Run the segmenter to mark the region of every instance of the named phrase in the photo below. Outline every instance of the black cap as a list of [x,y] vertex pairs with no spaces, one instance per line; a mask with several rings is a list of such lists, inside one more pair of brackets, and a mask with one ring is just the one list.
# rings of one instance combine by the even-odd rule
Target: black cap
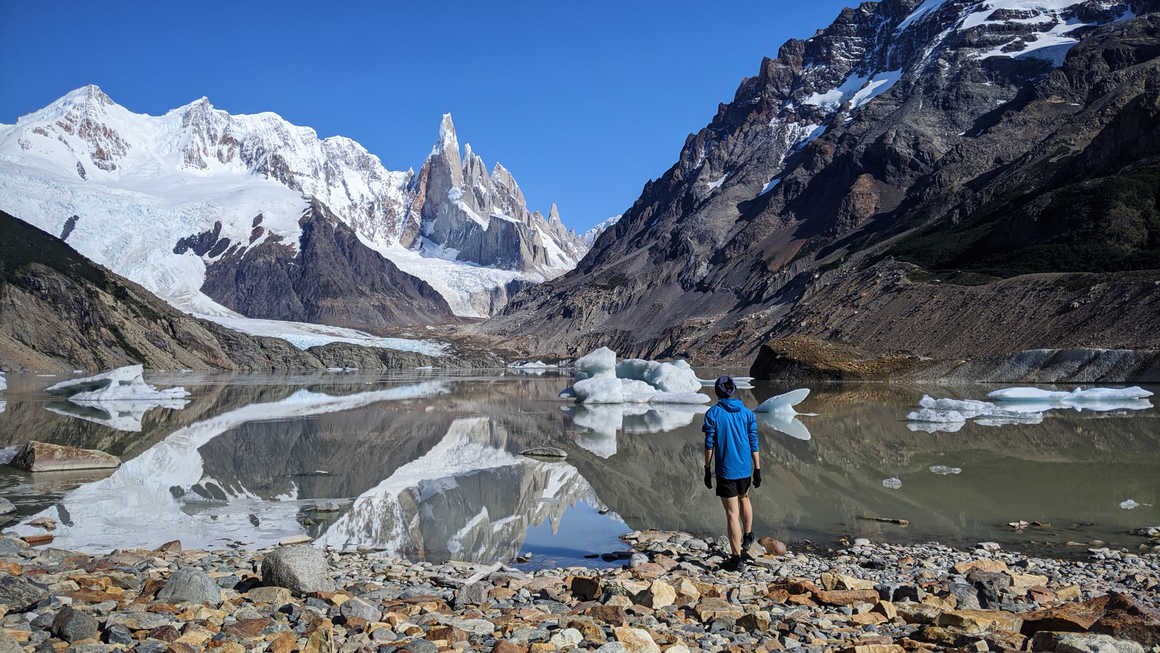
[[715,381],[714,390],[719,399],[729,398],[736,392],[736,386],[733,380],[730,376],[721,376]]

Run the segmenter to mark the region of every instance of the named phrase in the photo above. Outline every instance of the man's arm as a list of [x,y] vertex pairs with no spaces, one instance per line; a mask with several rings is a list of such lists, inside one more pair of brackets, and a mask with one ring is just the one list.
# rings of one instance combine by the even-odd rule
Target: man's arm
[[712,474],[711,467],[713,459],[716,432],[715,423],[709,413],[707,413],[704,420],[703,429],[705,436],[704,470],[703,483],[707,488],[712,489]]

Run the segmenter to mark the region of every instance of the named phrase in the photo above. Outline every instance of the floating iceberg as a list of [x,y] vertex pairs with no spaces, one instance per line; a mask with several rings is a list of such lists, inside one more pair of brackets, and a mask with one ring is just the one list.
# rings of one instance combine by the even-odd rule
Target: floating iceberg
[[966,421],[952,422],[907,421],[906,427],[912,432],[922,431],[931,434],[940,432],[953,433],[960,431],[966,423]]
[[791,414],[798,414],[793,407],[802,402],[809,394],[810,390],[807,387],[790,391],[770,398],[760,403],[754,411],[760,413],[772,413],[785,412]]
[[[997,426],[1013,424],[1037,424],[1042,422],[1042,415],[1037,412],[1030,412],[1003,408],[994,403],[977,400],[964,400],[945,398],[935,399],[925,394],[919,401],[920,410],[909,412],[906,418],[911,431],[924,430],[931,433],[939,431],[956,432],[969,420],[975,420],[976,424],[987,426]],[[937,425],[933,427],[914,427],[916,423],[927,425]]]
[[942,465],[934,465],[929,468],[930,472],[937,475],[956,475],[962,472],[961,468]]
[[1017,387],[1001,389],[988,393],[987,397],[1002,402],[1062,403],[1070,405],[1091,402],[1096,403],[1114,401],[1139,400],[1151,397],[1153,393],[1138,386],[1125,388],[1077,388],[1072,391],[1052,391],[1031,387]]
[[142,427],[141,420],[148,410],[158,407],[176,410],[184,408],[189,402],[190,393],[181,387],[159,390],[143,381],[143,366],[135,365],[120,368],[104,373],[88,377],[64,381],[45,388],[46,393],[58,395],[69,395],[69,402],[83,409],[77,411],[66,404],[47,407],[51,412],[75,417],[125,431],[140,431]]
[[514,362],[506,366],[510,369],[523,369],[527,370],[536,369],[555,369],[559,367],[559,365],[545,363],[537,359],[536,361]]
[[0,391],[6,390],[7,387],[5,374],[0,371]]
[[46,393],[58,395],[69,395],[70,401],[77,402],[132,401],[154,401],[184,399],[191,395],[182,387],[158,390],[143,381],[143,365],[132,365],[88,377],[66,380],[45,388]]
[[1132,499],[1123,500],[1119,505],[1120,508],[1126,510],[1131,510],[1139,507],[1139,503]]
[[882,484],[884,488],[896,490],[902,488],[902,481],[896,477],[893,477],[882,480]]
[[698,404],[710,402],[710,397],[699,392],[701,385],[692,369],[687,362],[662,363],[637,359],[628,359],[617,364],[615,353],[606,347],[602,347],[576,360],[577,371],[575,384],[561,393],[562,398],[575,398],[580,402],[586,404],[655,403]]

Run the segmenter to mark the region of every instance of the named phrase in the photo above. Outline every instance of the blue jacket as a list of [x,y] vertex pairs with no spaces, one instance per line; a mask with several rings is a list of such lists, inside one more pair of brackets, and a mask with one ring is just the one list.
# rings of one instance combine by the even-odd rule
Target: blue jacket
[[716,476],[726,479],[746,478],[752,476],[752,464],[751,453],[759,450],[756,419],[754,413],[743,405],[739,399],[727,398],[721,400],[706,412],[703,428],[705,435],[705,448],[714,450],[714,456],[716,464]]

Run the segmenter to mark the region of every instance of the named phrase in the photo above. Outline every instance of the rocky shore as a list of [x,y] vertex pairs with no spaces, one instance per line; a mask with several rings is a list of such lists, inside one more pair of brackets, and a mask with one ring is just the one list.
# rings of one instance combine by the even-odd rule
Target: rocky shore
[[377,553],[324,551],[303,543],[262,550],[183,551],[178,541],[153,550],[125,550],[97,556],[29,545],[17,539],[0,538],[0,651],[243,651],[374,651],[378,652],[493,651],[778,651],[876,653],[935,650],[1010,650],[1129,653],[1160,650],[1160,556],[1093,548],[1090,561],[1034,559],[986,543],[965,552],[934,544],[903,547],[862,542],[825,556],[788,553],[780,542],[767,539],[752,546],[753,560],[743,572],[720,572],[721,543],[665,530],[626,534],[627,550],[604,555],[625,564],[612,568],[577,568],[524,571],[504,564],[411,562]]

